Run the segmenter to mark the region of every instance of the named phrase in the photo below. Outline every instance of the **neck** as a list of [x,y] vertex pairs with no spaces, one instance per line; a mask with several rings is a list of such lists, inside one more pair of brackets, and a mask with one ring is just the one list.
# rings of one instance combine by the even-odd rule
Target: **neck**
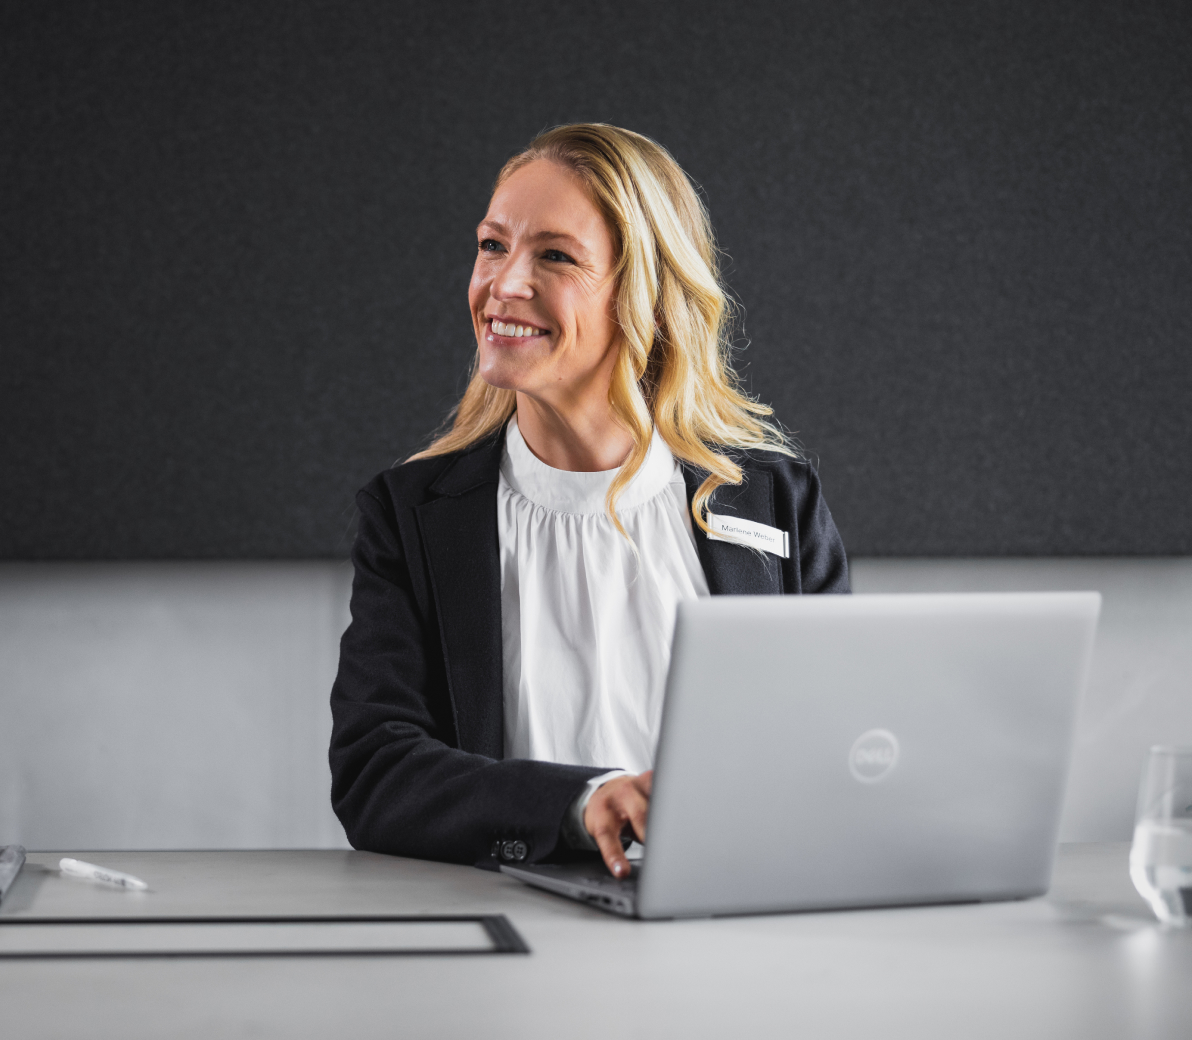
[[595,472],[615,469],[623,463],[633,446],[633,437],[617,420],[606,399],[589,407],[561,409],[519,391],[517,395],[517,411],[518,427],[525,442],[536,457],[552,468],[577,472]]

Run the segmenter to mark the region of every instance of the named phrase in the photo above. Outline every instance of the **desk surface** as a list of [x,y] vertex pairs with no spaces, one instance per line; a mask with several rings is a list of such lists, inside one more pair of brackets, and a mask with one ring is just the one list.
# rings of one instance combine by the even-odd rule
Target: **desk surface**
[[9,1037],[163,1038],[432,1036],[502,1038],[738,1037],[995,1038],[1159,1038],[1192,1037],[1192,933],[1160,929],[1128,881],[1126,845],[1063,846],[1049,897],[1014,903],[649,923],[618,919],[480,870],[355,852],[313,851],[72,853],[146,878],[152,891],[136,894],[64,879],[54,869],[60,854],[32,853],[0,916],[154,916],[219,914],[506,913],[530,945],[531,956],[18,962],[0,964],[0,1025]]

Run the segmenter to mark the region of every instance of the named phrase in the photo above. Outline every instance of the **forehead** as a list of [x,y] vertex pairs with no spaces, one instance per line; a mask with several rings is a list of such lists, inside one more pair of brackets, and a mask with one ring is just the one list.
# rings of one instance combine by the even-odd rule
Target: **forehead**
[[589,196],[579,176],[569,169],[557,163],[540,159],[527,164],[508,177],[493,194],[485,220],[522,234],[556,233],[570,235],[595,248],[606,246],[611,249],[612,237],[602,214]]

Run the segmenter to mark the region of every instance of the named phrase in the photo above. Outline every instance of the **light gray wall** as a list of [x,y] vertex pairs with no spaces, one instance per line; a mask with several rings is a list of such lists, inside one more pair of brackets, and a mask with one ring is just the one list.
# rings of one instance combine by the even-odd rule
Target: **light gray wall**
[[313,847],[347,845],[329,804],[330,775],[326,756],[330,725],[328,693],[335,674],[339,636],[347,622],[350,566],[331,562],[248,563],[7,564],[0,567],[0,843],[15,841],[39,849]]
[[[0,843],[16,841],[38,849],[325,847],[347,844],[328,804],[328,692],[335,672],[338,637],[347,621],[348,565],[328,562],[256,563],[0,564]],[[1125,839],[1130,832],[1137,780],[1145,748],[1154,741],[1192,743],[1192,559],[1171,560],[859,560],[853,564],[856,591],[1098,589],[1106,597],[1090,687],[1082,715],[1063,827],[1064,840]]]

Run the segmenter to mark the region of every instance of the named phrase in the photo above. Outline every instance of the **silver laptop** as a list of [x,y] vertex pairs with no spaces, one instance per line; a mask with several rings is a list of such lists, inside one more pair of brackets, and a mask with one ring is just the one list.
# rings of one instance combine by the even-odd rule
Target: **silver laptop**
[[1101,601],[1096,592],[1069,593],[933,594],[778,597],[711,597],[681,604],[677,617],[644,856],[627,880],[614,879],[600,863],[500,867],[522,881],[609,911],[645,919],[1023,898],[1043,894],[1049,886],[1076,713],[1086,680]]

